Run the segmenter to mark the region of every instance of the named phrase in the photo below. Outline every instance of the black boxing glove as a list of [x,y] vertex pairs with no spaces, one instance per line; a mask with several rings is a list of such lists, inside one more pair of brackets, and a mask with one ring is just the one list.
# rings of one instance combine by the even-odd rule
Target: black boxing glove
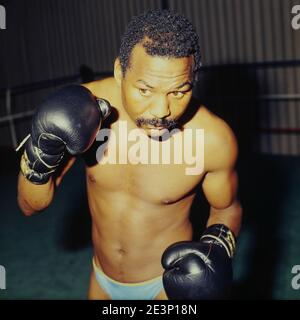
[[185,241],[175,243],[168,247],[163,254],[162,259],[162,264],[165,270],[163,276],[163,280],[164,288],[169,299],[174,300],[181,299],[179,300],[189,299],[194,300],[223,299],[229,296],[232,283],[232,259],[235,249],[235,237],[227,226],[220,224],[216,224],[206,228],[199,242]]
[[69,85],[57,91],[38,106],[32,120],[31,132],[21,144],[17,150],[26,142],[24,152],[21,158],[21,171],[26,178],[33,183],[38,184],[45,184],[58,167],[66,151],[73,155],[77,155],[87,150],[93,142],[100,128],[102,121],[110,114],[110,105],[105,99],[98,99],[86,88],[80,85]]

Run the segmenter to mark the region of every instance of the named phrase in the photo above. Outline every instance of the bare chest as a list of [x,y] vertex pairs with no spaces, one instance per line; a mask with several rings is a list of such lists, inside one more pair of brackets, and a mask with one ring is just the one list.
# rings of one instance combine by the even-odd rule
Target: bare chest
[[201,177],[197,177],[185,176],[184,169],[177,166],[167,165],[160,166],[152,165],[100,165],[100,164],[95,167],[87,169],[87,176],[88,182],[95,187],[103,188],[107,191],[116,192],[123,192],[142,199],[147,202],[158,203],[173,203],[181,199],[192,191],[197,185],[201,179]]
[[201,156],[192,146],[193,142],[189,142],[191,150],[189,150],[190,158],[186,159],[184,156],[187,151],[182,143],[179,142],[179,135],[176,140],[171,139],[165,144],[160,142],[156,142],[151,146],[150,139],[146,140],[142,143],[137,139],[134,141],[117,141],[110,137],[105,144],[101,144],[92,151],[96,154],[97,160],[94,165],[87,167],[87,180],[91,187],[104,189],[113,192],[121,192],[148,202],[155,203],[173,203],[183,198],[192,192],[199,183],[203,177],[204,171],[199,160]]

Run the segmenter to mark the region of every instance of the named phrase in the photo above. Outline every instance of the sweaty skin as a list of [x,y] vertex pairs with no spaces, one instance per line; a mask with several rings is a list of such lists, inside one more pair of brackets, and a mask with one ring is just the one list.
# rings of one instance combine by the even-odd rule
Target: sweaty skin
[[[198,111],[184,124],[183,129],[204,129],[205,148],[204,157],[204,172],[199,175],[185,175],[186,164],[105,164],[97,163],[92,166],[86,166],[87,192],[92,221],[92,234],[96,264],[111,278],[124,283],[134,283],[148,280],[163,274],[161,255],[168,246],[178,241],[192,240],[192,228],[189,218],[189,212],[196,192],[202,187],[211,208],[207,225],[215,223],[224,223],[238,235],[241,218],[241,207],[236,199],[237,177],[234,167],[237,155],[237,147],[235,137],[226,123],[211,113],[203,106],[199,106]],[[118,125],[120,120],[127,121],[128,130],[137,128],[135,121],[136,117],[177,119],[188,110],[192,92],[192,72],[193,58],[168,58],[148,55],[141,45],[137,45],[132,52],[130,67],[123,77],[118,59],[115,63],[115,77],[84,84],[95,96],[107,99],[117,111],[118,119],[109,125],[118,137]],[[99,286],[92,271],[90,282],[89,299],[110,299]],[[167,299],[163,289],[156,299]],[[150,135],[150,129],[145,127],[146,133]],[[173,136],[170,143],[175,148]],[[160,135],[161,131],[157,130],[154,135]],[[133,143],[128,142],[128,150]]]

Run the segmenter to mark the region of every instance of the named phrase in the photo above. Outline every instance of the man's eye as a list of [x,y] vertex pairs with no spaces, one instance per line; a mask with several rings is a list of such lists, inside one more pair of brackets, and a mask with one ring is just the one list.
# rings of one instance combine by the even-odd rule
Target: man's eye
[[172,95],[177,98],[182,98],[184,95],[184,93],[180,91],[176,91],[172,92]]
[[151,93],[152,92],[148,89],[140,88],[139,91],[141,95],[145,96],[149,96]]

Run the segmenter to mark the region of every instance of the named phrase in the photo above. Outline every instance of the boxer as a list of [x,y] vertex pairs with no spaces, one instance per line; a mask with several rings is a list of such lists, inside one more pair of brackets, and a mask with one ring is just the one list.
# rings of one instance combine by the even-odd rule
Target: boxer
[[[26,143],[21,162],[21,170],[18,183],[18,203],[24,214],[29,215],[43,210],[49,206],[65,174],[74,162],[78,153],[86,155],[95,151],[91,146],[103,124],[117,135],[120,122],[126,122],[129,130],[139,130],[148,139],[164,147],[164,134],[173,129],[178,130],[167,138],[172,147],[176,149],[177,138],[187,130],[203,129],[204,134],[204,167],[201,173],[187,176],[184,163],[155,164],[135,163],[118,163],[112,164],[100,159],[92,165],[86,165],[87,194],[92,220],[92,236],[94,248],[93,267],[90,279],[89,299],[219,299],[228,298],[232,281],[232,260],[235,250],[235,244],[241,225],[242,209],[237,197],[238,179],[235,167],[238,151],[236,139],[228,124],[192,97],[193,87],[201,67],[201,58],[197,35],[191,23],[181,15],[165,10],[152,10],[132,19],[122,39],[119,54],[114,63],[114,76],[82,85],[65,87],[48,99],[39,107],[33,119],[30,137]],[[190,209],[196,194],[202,189],[210,206],[210,212],[205,231],[198,241],[192,241],[192,227],[189,217]],[[112,121],[108,115],[109,104],[118,116]],[[106,153],[113,147],[112,139],[108,139]],[[69,162],[63,165],[62,160],[69,155]],[[193,150],[197,147],[194,141],[189,147]],[[133,142],[128,141],[127,149],[132,147]],[[56,174],[62,166],[61,174]]]

